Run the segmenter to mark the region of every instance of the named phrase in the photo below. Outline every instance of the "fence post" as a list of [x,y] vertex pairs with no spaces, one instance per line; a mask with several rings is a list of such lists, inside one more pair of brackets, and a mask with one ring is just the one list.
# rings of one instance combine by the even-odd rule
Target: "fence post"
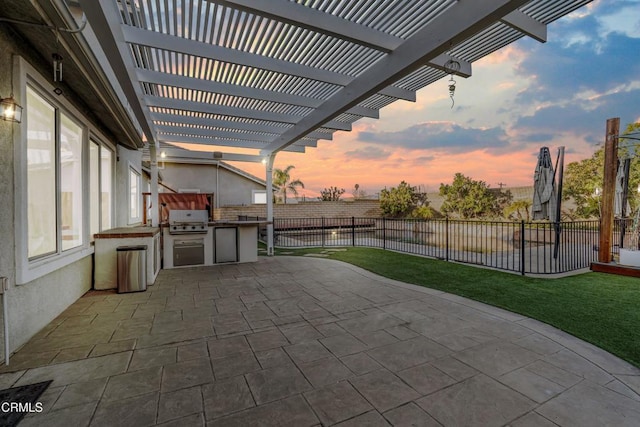
[[525,276],[525,221],[521,219],[520,236],[520,259],[521,271],[521,275]]
[[446,217],[445,218],[445,259],[448,263],[449,259],[449,220],[448,216]]
[[382,218],[383,232],[383,250],[386,250],[386,221],[385,217]]
[[355,217],[352,216],[352,246],[355,246]]
[[321,237],[322,247],[325,247],[325,218],[323,217],[321,217]]

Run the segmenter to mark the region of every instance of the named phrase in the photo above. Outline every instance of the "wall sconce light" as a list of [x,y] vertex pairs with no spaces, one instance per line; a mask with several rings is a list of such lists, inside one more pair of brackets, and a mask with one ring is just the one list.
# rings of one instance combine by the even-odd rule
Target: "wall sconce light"
[[63,68],[62,70],[63,62],[63,57],[57,53],[52,54],[53,64],[53,81],[56,82],[62,82],[62,76]]
[[3,120],[13,122],[20,123],[21,121],[23,107],[17,104],[12,93],[9,98],[4,98],[0,99],[0,114]]
[[167,156],[166,152],[164,151],[163,150],[160,154],[160,157],[163,159],[165,159]]

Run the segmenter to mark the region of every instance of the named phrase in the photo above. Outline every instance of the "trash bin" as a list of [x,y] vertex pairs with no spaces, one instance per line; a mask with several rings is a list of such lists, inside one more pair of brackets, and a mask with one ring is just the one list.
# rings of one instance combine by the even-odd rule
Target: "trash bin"
[[146,274],[146,257],[147,245],[139,245],[137,246],[122,246],[117,248],[117,271],[118,293],[137,292],[146,290],[147,283]]

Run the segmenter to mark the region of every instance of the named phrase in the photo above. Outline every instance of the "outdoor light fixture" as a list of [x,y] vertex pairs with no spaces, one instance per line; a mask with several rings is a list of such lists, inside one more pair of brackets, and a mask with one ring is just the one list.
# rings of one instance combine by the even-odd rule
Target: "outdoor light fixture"
[[450,76],[448,84],[449,95],[452,102],[451,107],[452,109],[454,106],[454,98],[456,87],[456,82],[452,76],[460,70],[460,62],[453,60],[448,60],[444,65],[444,69]]
[[53,81],[56,82],[60,82],[62,81],[63,63],[63,57],[57,53],[53,53],[55,54],[52,54],[53,62]]
[[163,159],[167,157],[167,155],[165,151],[162,151],[160,155],[161,158]]
[[0,99],[0,113],[4,121],[8,121],[13,122],[20,123],[21,121],[23,107],[17,104],[12,93],[9,98],[4,98]]

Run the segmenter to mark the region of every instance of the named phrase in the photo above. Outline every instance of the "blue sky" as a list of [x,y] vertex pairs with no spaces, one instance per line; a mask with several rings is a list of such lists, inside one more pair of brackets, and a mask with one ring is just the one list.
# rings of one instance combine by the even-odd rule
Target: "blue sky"
[[445,78],[418,92],[416,103],[399,101],[383,109],[379,120],[364,119],[356,123],[353,131],[336,133],[332,142],[321,141],[318,147],[305,154],[281,153],[276,160],[276,167],[296,166],[292,176],[305,182],[307,195],[315,195],[324,188],[335,185],[350,190],[356,182],[370,194],[378,192],[381,188],[395,186],[402,180],[436,191],[441,183],[449,183],[457,171],[495,187],[501,182],[511,186],[530,185],[540,147],[548,146],[554,154],[560,145],[566,146],[567,162],[589,157],[603,140],[607,118],[620,117],[622,129],[629,123],[640,121],[640,0],[597,0],[548,26],[548,40],[545,44],[525,38],[473,64],[473,74],[469,79],[457,78],[455,105],[452,110]]

